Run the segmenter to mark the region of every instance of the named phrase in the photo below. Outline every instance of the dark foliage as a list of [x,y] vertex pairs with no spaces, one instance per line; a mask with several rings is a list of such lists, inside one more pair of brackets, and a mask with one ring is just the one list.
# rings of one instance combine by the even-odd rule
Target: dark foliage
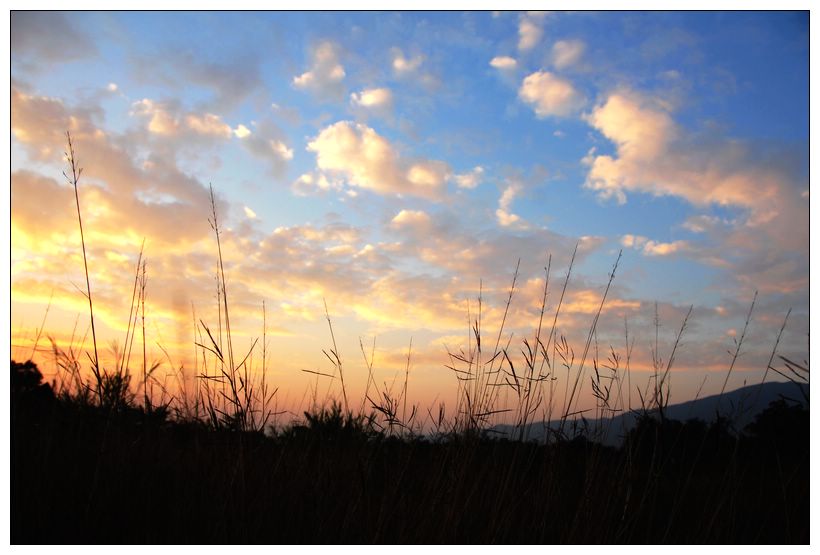
[[393,438],[375,432],[367,419],[344,414],[338,405],[308,416],[305,425],[294,426],[271,437],[256,433],[212,429],[198,422],[179,422],[134,408],[112,410],[53,395],[34,364],[12,364],[11,495],[11,543],[709,543],[807,543],[809,539],[809,468],[808,411],[783,403],[774,404],[741,434],[737,434],[725,422],[673,421],[645,417],[620,448],[606,447],[580,437],[549,445],[463,436],[435,440]]

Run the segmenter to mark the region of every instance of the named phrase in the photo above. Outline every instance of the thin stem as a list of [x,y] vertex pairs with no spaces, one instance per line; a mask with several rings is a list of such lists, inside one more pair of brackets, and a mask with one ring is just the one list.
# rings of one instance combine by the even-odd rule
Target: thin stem
[[74,188],[80,232],[88,299],[94,352],[93,369],[94,374],[97,381],[97,392],[100,403],[102,401],[101,377],[100,371],[93,310],[93,306],[84,235],[78,190],[78,183],[82,173],[83,169],[77,165],[72,139],[69,131],[66,131],[68,150],[65,154],[70,165],[71,171],[71,178],[64,171],[63,174]]

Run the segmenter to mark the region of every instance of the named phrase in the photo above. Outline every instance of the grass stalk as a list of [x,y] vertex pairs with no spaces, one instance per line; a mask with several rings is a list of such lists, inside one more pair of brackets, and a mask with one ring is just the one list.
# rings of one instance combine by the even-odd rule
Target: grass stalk
[[64,153],[70,166],[71,177],[64,170],[63,175],[73,187],[75,194],[78,221],[80,233],[86,283],[86,296],[88,300],[94,353],[94,358],[92,364],[92,371],[95,375],[98,400],[102,403],[102,378],[99,365],[99,361],[93,305],[84,234],[79,195],[79,181],[83,171],[76,159],[76,155],[70,132],[66,130],[66,135],[68,150]]

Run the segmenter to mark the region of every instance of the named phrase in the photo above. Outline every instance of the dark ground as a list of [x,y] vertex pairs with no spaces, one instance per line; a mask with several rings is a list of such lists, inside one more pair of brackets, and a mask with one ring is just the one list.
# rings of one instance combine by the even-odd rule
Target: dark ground
[[436,441],[395,439],[368,432],[366,427],[333,411],[314,416],[309,425],[284,430],[275,437],[208,428],[203,423],[176,423],[133,407],[103,408],[76,399],[56,398],[49,387],[41,384],[35,368],[12,364],[11,427],[11,543],[267,543],[809,543],[809,410],[776,402],[739,435],[724,423],[660,421],[646,417],[619,449],[578,439],[547,445],[459,436]]

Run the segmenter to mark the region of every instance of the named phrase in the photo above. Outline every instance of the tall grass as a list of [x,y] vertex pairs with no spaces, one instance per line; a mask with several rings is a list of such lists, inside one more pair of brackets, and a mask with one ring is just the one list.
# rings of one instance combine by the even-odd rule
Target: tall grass
[[[317,378],[309,412],[316,412],[331,403],[334,384],[339,385],[341,412],[363,418],[383,433],[409,435],[431,431],[478,435],[497,432],[496,424],[511,423],[510,437],[522,442],[531,436],[535,422],[542,421],[546,438],[565,439],[581,431],[599,438],[609,430],[589,429],[586,423],[590,413],[598,426],[615,416],[633,410],[632,395],[637,391],[642,414],[657,413],[662,420],[671,394],[671,370],[693,308],[685,315],[666,361],[660,357],[656,306],[655,344],[652,353],[653,373],[643,390],[632,383],[631,363],[635,339],[630,340],[629,325],[625,318],[623,352],[611,344],[599,353],[598,327],[623,254],[618,253],[590,322],[579,356],[562,330],[561,315],[579,249],[576,244],[557,293],[551,290],[553,256],[546,256],[540,302],[531,334],[518,337],[506,328],[520,279],[521,259],[514,268],[497,330],[490,333],[484,320],[485,305],[483,281],[479,281],[478,298],[466,306],[469,326],[466,349],[445,349],[449,362],[443,365],[454,373],[456,390],[456,410],[448,416],[444,404],[421,411],[410,399],[410,379],[413,345],[411,338],[399,388],[375,380],[375,337],[369,356],[360,340],[366,375],[364,393],[358,402],[350,398],[349,383],[326,300],[324,306],[331,346],[321,351],[333,367],[332,373],[304,369]],[[267,310],[263,299],[261,340],[253,339],[247,352],[237,354],[231,319],[228,278],[223,256],[223,232],[214,189],[209,187],[210,213],[208,219],[215,242],[216,326],[207,324],[191,306],[194,325],[194,400],[188,398],[184,365],[175,370],[181,387],[177,395],[171,394],[166,383],[152,379],[160,363],[148,363],[146,328],[146,276],[145,241],[138,252],[124,342],[116,348],[114,373],[103,368],[98,354],[90,272],[80,201],[81,173],[71,136],[67,132],[66,177],[74,188],[88,298],[93,355],[89,355],[94,385],[84,383],[80,369],[81,349],[73,343],[63,350],[53,342],[53,359],[65,378],[65,386],[79,390],[91,387],[98,403],[105,404],[132,394],[130,388],[133,348],[136,337],[141,331],[142,353],[140,390],[143,409],[149,412],[156,403],[152,399],[154,386],[160,390],[163,404],[184,418],[207,421],[214,428],[263,431],[277,414],[271,407],[278,389],[268,382]],[[721,389],[722,396],[739,357],[756,299],[756,293]],[[804,367],[787,360],[788,377],[805,376]],[[764,375],[766,379],[786,324],[784,319]],[[582,392],[586,387],[593,402],[592,408],[580,408]],[[328,388],[323,398],[318,395],[320,380],[327,380]],[[426,422],[420,422],[419,413],[426,412]],[[171,367],[176,368],[167,352],[163,350]]]
[[92,371],[97,381],[97,393],[100,403],[102,403],[102,396],[101,385],[102,379],[99,364],[99,358],[97,346],[93,306],[84,233],[82,219],[79,196],[79,180],[83,172],[83,168],[79,166],[75,153],[73,143],[71,137],[70,132],[66,130],[67,150],[64,154],[69,165],[71,176],[64,172],[62,173],[72,186],[74,191],[77,211],[77,217],[80,234],[86,284],[86,296],[88,301],[94,354],[92,361]]
[[[178,392],[153,377],[161,363],[148,363],[146,332],[147,275],[144,240],[137,257],[124,342],[114,348],[114,365],[107,370],[99,359],[79,192],[80,174],[71,137],[67,132],[70,181],[75,191],[94,354],[87,354],[94,382],[84,379],[82,365],[86,335],[74,330],[67,347],[51,338],[53,361],[59,372],[58,396],[80,407],[100,407],[107,417],[135,411],[164,420],[166,414],[191,427],[146,437],[145,427],[123,427],[123,437],[110,437],[107,419],[101,437],[106,449],[92,450],[90,492],[81,491],[88,517],[106,519],[107,511],[126,492],[136,500],[146,523],[156,510],[169,523],[205,534],[197,539],[312,540],[319,529],[331,541],[593,541],[682,541],[694,526],[708,539],[737,539],[728,526],[763,535],[758,523],[775,517],[746,512],[746,525],[723,513],[749,507],[749,500],[774,499],[788,526],[803,506],[801,452],[787,454],[796,469],[788,476],[776,450],[773,467],[763,439],[752,445],[730,437],[720,417],[712,427],[675,423],[667,418],[675,360],[694,309],[685,314],[666,358],[661,355],[657,304],[652,373],[644,388],[632,383],[631,364],[635,342],[624,319],[624,349],[599,345],[599,326],[623,253],[617,255],[590,322],[579,357],[562,329],[562,311],[579,249],[574,247],[556,302],[551,301],[552,255],[546,257],[540,303],[531,331],[520,337],[506,329],[519,283],[521,260],[515,266],[497,330],[487,331],[483,281],[474,305],[466,305],[469,328],[466,349],[446,349],[457,392],[455,412],[449,416],[443,404],[427,408],[427,420],[421,423],[419,406],[410,399],[413,339],[409,343],[403,369],[390,384],[376,381],[376,339],[369,350],[358,340],[367,374],[360,402],[351,395],[349,366],[344,366],[327,302],[323,304],[331,346],[321,351],[333,366],[332,373],[304,370],[317,378],[312,401],[303,418],[269,439],[261,436],[274,426],[277,388],[268,381],[268,317],[265,301],[261,305],[261,346],[257,336],[243,354],[234,340],[221,226],[214,189],[209,187],[210,223],[215,242],[217,322],[210,325],[191,307],[194,330],[194,400],[188,399],[184,366],[178,366]],[[60,431],[41,443],[16,443],[21,461],[42,465],[33,469],[18,462],[13,475],[46,495],[40,476],[54,476],[49,462],[68,452],[87,456],[84,446],[98,440],[94,426],[76,425],[58,411],[47,426],[37,419],[27,433],[45,429]],[[808,383],[810,365],[779,356],[785,368],[772,367],[790,313],[786,314],[762,379],[772,371],[799,385]],[[620,450],[597,444],[611,433],[615,415],[634,412],[639,420],[634,430],[619,430],[626,437]],[[78,462],[73,479],[58,485],[57,507],[68,507],[88,473]],[[722,397],[742,350],[757,298],[756,292],[720,392]],[[142,331],[141,384],[131,385],[133,345]],[[778,492],[753,476],[776,469]],[[547,445],[527,441],[540,418]],[[486,436],[505,434],[499,423],[510,423],[507,442],[487,442]],[[588,383],[594,407],[580,410],[581,394]],[[163,444],[165,459],[151,459],[154,446]],[[171,479],[149,475],[156,468],[173,472]],[[788,530],[776,538],[803,538],[803,527],[794,535]],[[327,393],[320,399],[319,380],[327,380]],[[148,494],[122,486],[133,483],[148,489]],[[632,403],[633,386],[641,401],[637,410]],[[116,534],[95,522],[97,532]],[[151,537],[150,528],[133,537]],[[165,349],[167,365],[177,368]],[[134,400],[141,389],[142,407]],[[35,338],[35,350],[46,318]]]

